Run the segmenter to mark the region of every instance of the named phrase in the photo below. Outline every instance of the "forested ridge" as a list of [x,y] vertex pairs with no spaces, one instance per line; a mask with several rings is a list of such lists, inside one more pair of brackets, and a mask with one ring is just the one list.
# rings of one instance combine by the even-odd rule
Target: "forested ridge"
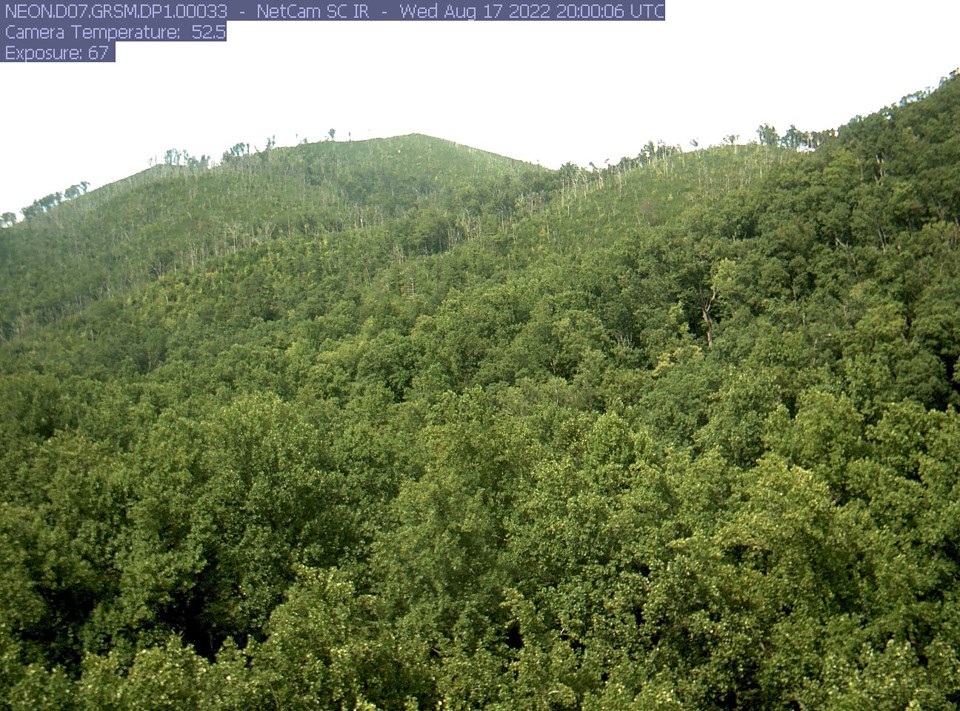
[[0,232],[0,707],[14,709],[585,709],[950,709],[960,704],[960,77],[820,136],[815,151],[758,143],[684,152],[651,142],[635,157],[588,171],[569,164],[555,172],[425,136],[305,145],[230,157],[218,166],[163,166],[74,198]]

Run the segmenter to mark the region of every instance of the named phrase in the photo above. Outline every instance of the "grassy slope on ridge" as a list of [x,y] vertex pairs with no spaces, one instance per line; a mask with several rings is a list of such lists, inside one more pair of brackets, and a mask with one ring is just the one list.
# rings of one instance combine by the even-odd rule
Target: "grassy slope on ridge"
[[7,230],[0,241],[0,326],[5,337],[31,324],[49,322],[108,295],[123,294],[181,266],[196,268],[209,260],[254,244],[296,232],[316,236],[362,225],[377,225],[416,206],[440,208],[476,220],[479,204],[502,210],[522,176],[545,176],[548,172],[519,162],[421,135],[352,143],[325,143],[271,150],[228,161],[212,170],[159,165],[134,177],[99,189]]

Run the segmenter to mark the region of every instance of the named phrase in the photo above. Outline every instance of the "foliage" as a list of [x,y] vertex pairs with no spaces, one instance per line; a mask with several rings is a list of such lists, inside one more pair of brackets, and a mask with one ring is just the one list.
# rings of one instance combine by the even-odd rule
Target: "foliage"
[[313,708],[346,709],[951,708],[960,702],[960,326],[960,80],[952,77],[938,90],[815,135],[760,126],[760,144],[719,146],[690,153],[651,143],[614,166],[549,171],[420,135],[357,143],[331,140],[256,153],[237,143],[216,169],[179,157],[109,188],[78,194],[2,232],[0,278],[0,704],[4,708]]

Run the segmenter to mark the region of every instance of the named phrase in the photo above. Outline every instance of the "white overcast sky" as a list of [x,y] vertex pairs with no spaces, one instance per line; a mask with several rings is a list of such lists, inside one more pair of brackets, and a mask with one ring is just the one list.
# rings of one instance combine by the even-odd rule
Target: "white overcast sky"
[[805,131],[831,128],[895,102],[908,93],[935,85],[960,63],[960,3],[956,0],[803,0],[666,0],[666,22],[401,22],[233,22],[227,43],[118,44],[115,65],[0,65],[0,137],[0,211],[14,211],[38,198],[84,180],[96,187],[144,169],[170,147],[216,157],[238,141],[260,147],[273,135],[280,145],[319,140],[333,127],[338,141],[422,132],[554,168],[569,160],[582,165],[635,156],[649,139],[688,147],[692,138],[707,146],[732,133],[750,141],[760,123],[771,123],[783,132],[792,122]]

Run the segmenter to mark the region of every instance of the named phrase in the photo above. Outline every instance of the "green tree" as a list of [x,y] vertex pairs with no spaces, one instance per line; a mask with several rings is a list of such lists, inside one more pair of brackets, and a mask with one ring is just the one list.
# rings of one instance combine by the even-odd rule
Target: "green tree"
[[758,137],[761,145],[772,147],[779,145],[780,136],[772,125],[767,124],[763,124],[757,128]]

